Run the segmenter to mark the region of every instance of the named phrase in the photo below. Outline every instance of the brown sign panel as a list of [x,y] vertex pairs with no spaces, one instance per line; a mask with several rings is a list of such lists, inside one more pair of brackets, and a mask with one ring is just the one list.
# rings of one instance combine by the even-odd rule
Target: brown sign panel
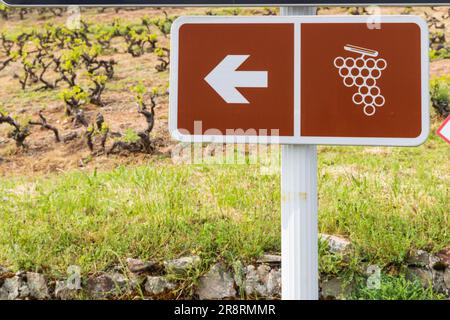
[[[301,25],[301,57],[302,61],[301,78],[308,80],[301,83],[301,135],[306,136],[382,137],[415,138],[421,134],[421,29],[416,23],[386,23],[379,29],[368,29],[365,23],[354,24],[336,23],[323,24],[306,23]],[[373,53],[363,50],[347,51],[353,47],[346,47],[341,44],[356,44],[361,48],[373,50]],[[337,65],[331,68],[329,62],[335,60]]]
[[187,142],[249,142],[301,144],[394,145],[417,145],[425,141],[429,131],[427,26],[420,18],[408,16],[387,16],[371,22],[365,17],[184,17],[175,21],[172,32],[172,58],[170,92],[170,131],[175,138]]
[[[231,129],[242,129],[249,133],[253,130],[259,131],[263,129],[269,130],[275,128],[279,129],[279,134],[285,136],[293,136],[294,112],[294,44],[292,40],[294,36],[294,24],[275,24],[268,28],[266,24],[212,24],[207,26],[200,24],[185,24],[179,28],[180,39],[190,39],[179,43],[178,78],[180,84],[178,94],[178,109],[177,122],[179,127],[194,133],[194,121],[202,121],[202,131],[198,133],[204,135],[206,130],[217,129],[222,132]],[[252,103],[228,102],[220,95],[214,89],[204,78],[222,61],[229,55],[250,56],[240,64],[236,70],[241,72],[263,70],[268,72],[268,86],[257,88],[242,88],[238,90]],[[282,50],[273,50],[278,47]]]

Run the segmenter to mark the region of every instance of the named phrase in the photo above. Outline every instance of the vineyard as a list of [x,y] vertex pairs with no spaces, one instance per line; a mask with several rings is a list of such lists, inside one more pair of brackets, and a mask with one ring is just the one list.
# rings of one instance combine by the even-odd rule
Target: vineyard
[[[170,51],[167,45],[167,39],[174,16],[170,17],[165,13],[163,17],[151,19],[144,17],[137,23],[127,23],[117,20],[104,24],[94,24],[80,20],[78,27],[72,29],[62,24],[45,23],[41,28],[1,34],[1,45],[3,58],[0,64],[2,73],[11,76],[23,93],[45,96],[52,94],[51,99],[58,98],[63,104],[66,127],[72,129],[69,133],[65,134],[46,118],[51,112],[47,103],[36,107],[36,113],[14,116],[5,108],[0,109],[0,122],[8,124],[12,127],[6,136],[15,141],[15,146],[20,149],[13,152],[30,152],[28,140],[32,140],[33,126],[52,131],[55,136],[55,143],[65,143],[77,139],[82,139],[92,155],[119,153],[125,150],[129,152],[151,154],[165,142],[150,136],[155,123],[155,109],[160,100],[167,96],[167,83],[163,83],[148,88],[139,80],[127,88],[134,95],[135,112],[142,117],[143,129],[138,131],[130,129],[122,132],[112,130],[101,111],[108,105],[103,99],[108,85],[117,79],[115,72],[118,63],[111,55],[126,54],[132,59],[148,54],[157,62],[152,68],[158,73],[167,73]],[[19,11],[19,19],[25,19],[26,12]],[[56,16],[62,16],[61,12],[50,12]],[[12,19],[10,12],[7,17],[8,21]],[[90,107],[95,116],[88,113]],[[38,12],[39,17],[46,13]]]
[[[170,29],[174,20],[180,15],[278,15],[278,8],[197,8],[193,9],[173,8],[99,8],[82,9],[80,13],[59,9],[11,9],[0,6],[0,173],[0,264],[15,270],[36,270],[57,278],[72,264],[80,265],[84,274],[92,274],[104,270],[126,257],[161,260],[196,253],[204,258],[203,272],[214,260],[222,260],[231,265],[235,260],[252,261],[264,252],[280,252],[279,173],[260,175],[259,165],[215,165],[175,166],[170,157],[176,143],[170,139],[168,131],[168,99],[170,60]],[[430,29],[430,103],[432,121],[430,139],[420,148],[319,147],[319,222],[321,232],[347,236],[354,244],[354,251],[349,261],[321,252],[321,271],[352,279],[360,270],[359,264],[365,261],[379,265],[389,277],[397,275],[410,250],[421,249],[436,252],[450,246],[449,223],[449,178],[448,169],[449,147],[434,132],[450,112],[450,10],[446,8],[383,8],[382,14],[416,14],[426,19]],[[321,8],[317,14],[341,14],[366,15],[370,12],[362,8]],[[189,297],[189,288],[200,275],[196,273],[186,285],[182,296]]]
[[[81,19],[70,26],[70,14],[61,9],[9,9],[5,7],[1,9],[4,27],[0,37],[0,76],[4,85],[0,92],[3,97],[0,109],[0,122],[4,124],[1,128],[0,153],[3,175],[15,168],[22,172],[24,164],[38,156],[44,158],[27,169],[47,172],[86,165],[95,157],[103,157],[103,161],[114,163],[104,159],[109,155],[125,153],[139,154],[134,159],[154,154],[168,154],[170,147],[167,131],[168,70],[170,66],[170,54],[169,41],[171,24],[183,9],[160,10],[148,9],[91,9],[83,12]],[[448,12],[440,8],[436,13],[431,10],[422,12],[430,25],[430,58],[445,70],[439,72],[441,76],[448,74],[448,64],[441,62],[450,57],[446,24]],[[442,116],[448,115],[447,78],[435,80],[433,87],[433,104]],[[238,9],[195,10],[192,14],[218,15],[256,14],[269,15],[277,14],[276,9]],[[344,9],[347,14],[368,14],[368,10],[357,8]],[[408,8],[399,13],[408,14],[414,9]],[[327,14],[331,9],[323,9],[319,13]],[[29,26],[30,21],[40,26]],[[104,17],[101,23],[96,17]],[[123,20],[122,13],[129,18]]]

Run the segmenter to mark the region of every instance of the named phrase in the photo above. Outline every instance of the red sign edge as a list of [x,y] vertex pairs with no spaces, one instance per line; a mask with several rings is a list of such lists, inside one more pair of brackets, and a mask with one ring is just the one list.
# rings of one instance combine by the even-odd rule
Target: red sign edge
[[450,140],[445,137],[441,132],[444,127],[450,122],[450,114],[443,123],[438,129],[436,132],[439,136],[443,138],[448,144],[450,144]]

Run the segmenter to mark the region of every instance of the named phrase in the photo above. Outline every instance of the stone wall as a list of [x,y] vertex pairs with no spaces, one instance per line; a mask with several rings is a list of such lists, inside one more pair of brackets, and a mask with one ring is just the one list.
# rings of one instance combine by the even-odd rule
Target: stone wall
[[[202,299],[225,299],[256,298],[279,299],[281,292],[281,259],[280,255],[266,254],[250,265],[244,265],[238,261],[230,267],[221,262],[214,263],[207,272],[200,276],[194,285],[183,279],[190,279],[203,264],[199,256],[189,256],[161,263],[128,258],[124,266],[117,266],[103,273],[94,275],[85,279],[51,280],[46,279],[44,275],[33,272],[21,272],[13,273],[0,266],[0,300],[31,299],[76,299],[82,296],[94,299],[127,299],[138,296],[150,299],[172,299],[183,297]],[[450,247],[434,255],[421,250],[412,252],[406,261],[405,269],[407,278],[420,281],[424,287],[432,287],[434,291],[450,296]],[[320,295],[322,299],[346,299],[354,288],[355,283],[347,283],[336,277],[322,274],[320,282]],[[351,247],[350,242],[340,237],[321,234],[321,239],[327,242],[329,251],[334,254],[345,255]]]

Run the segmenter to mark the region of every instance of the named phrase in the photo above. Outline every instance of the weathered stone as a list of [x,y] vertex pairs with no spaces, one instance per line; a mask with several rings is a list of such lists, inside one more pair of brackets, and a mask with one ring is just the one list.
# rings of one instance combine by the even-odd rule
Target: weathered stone
[[171,282],[164,277],[162,276],[148,276],[145,285],[145,290],[148,294],[153,295],[158,295],[167,292],[176,288],[176,284],[172,282]]
[[19,297],[20,299],[24,299],[30,296],[30,290],[27,284],[22,284],[22,285],[19,289]]
[[20,271],[18,271],[14,274],[19,277],[23,280],[26,281],[26,274],[27,272],[19,270]]
[[438,270],[432,270],[433,280],[432,284],[433,286],[433,291],[447,295],[449,294],[449,291],[446,286],[444,276],[444,271]]
[[113,280],[109,275],[104,274],[99,276],[89,278],[87,282],[87,290],[90,295],[96,298],[104,298],[108,296],[113,292],[115,288],[115,284]]
[[57,281],[55,285],[55,289],[54,294],[56,299],[64,300],[68,300],[75,299],[77,295],[78,291],[77,288],[73,288],[72,286],[68,285],[66,281]]
[[321,287],[321,295],[323,299],[344,299],[348,297],[351,293],[353,289],[353,284],[348,284],[339,278],[333,278],[322,281],[320,285]]
[[109,275],[114,283],[115,287],[118,288],[124,288],[128,286],[129,282],[128,278],[124,275],[123,274],[118,272],[113,272],[115,273],[109,274]]
[[442,266],[442,269],[449,268],[450,266],[450,247],[448,248],[446,248],[438,252],[436,255],[437,256],[439,260],[439,264],[443,265]]
[[33,272],[28,272],[26,273],[27,285],[29,289],[29,293],[30,297],[37,299],[46,299],[50,298],[46,280],[44,276],[41,274]]
[[413,267],[409,267],[406,273],[406,278],[411,281],[419,281],[422,285],[423,287],[428,288],[433,282],[433,275],[431,271],[426,268]]
[[252,265],[247,266],[246,270],[245,283],[244,282],[245,293],[248,295],[256,295],[266,297],[268,296],[267,283],[269,275],[271,268],[267,265],[262,264],[256,268]]
[[281,296],[281,270],[272,269],[268,276],[267,283],[267,288],[268,296],[273,297],[277,297]]
[[161,268],[157,262],[149,261],[145,261],[145,262],[139,259],[127,258],[126,261],[128,269],[133,273],[137,273],[154,272],[160,269],[162,269]]
[[126,260],[127,266],[130,271],[134,273],[137,273],[145,271],[145,264],[142,260],[138,259],[131,258],[127,258]]
[[426,251],[422,250],[416,250],[411,252],[406,260],[406,263],[411,266],[424,267],[429,265],[430,263],[430,256]]
[[200,299],[204,299],[213,300],[221,299],[232,298],[236,296],[236,291],[234,287],[234,281],[232,275],[226,269],[224,265],[217,263],[209,270],[207,274],[200,278],[199,285],[197,292]]
[[281,257],[280,255],[266,254],[265,254],[256,261],[259,263],[261,263],[273,265],[280,265],[281,263]]
[[442,272],[445,268],[445,266],[441,265],[440,260],[437,256],[429,254],[429,263],[428,265],[430,269],[441,270]]
[[447,289],[450,290],[450,268],[447,268],[444,273],[444,282]]
[[67,286],[66,281],[56,281],[55,286],[54,295],[56,299],[64,300],[68,300],[72,299],[71,294],[71,290]]
[[129,276],[128,280],[129,284],[128,284],[130,289],[134,290],[141,287],[145,282],[146,280],[146,275],[139,273],[131,273]]
[[320,233],[322,234],[319,234],[319,239],[327,243],[329,248],[330,252],[337,254],[342,254],[346,252],[350,247],[351,245],[350,241],[344,238],[333,235],[324,234]]
[[0,300],[13,300],[18,298],[19,296],[19,289],[21,286],[21,281],[19,277],[18,276],[14,276],[14,277],[4,279],[3,285],[0,289]]
[[178,259],[167,261],[164,262],[164,265],[168,273],[172,273],[180,275],[182,275],[186,274],[189,270],[193,269],[198,266],[201,262],[201,258],[198,256],[189,256],[187,257],[183,257]]

